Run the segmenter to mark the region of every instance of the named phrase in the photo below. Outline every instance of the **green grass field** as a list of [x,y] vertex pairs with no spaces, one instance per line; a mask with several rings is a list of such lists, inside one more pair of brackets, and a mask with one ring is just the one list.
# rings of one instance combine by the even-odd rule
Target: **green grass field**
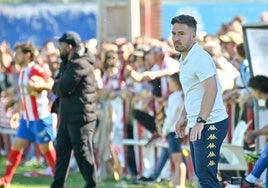
[[[24,187],[31,188],[49,188],[49,186],[52,181],[52,177],[26,177],[22,175],[26,172],[41,171],[45,169],[40,166],[41,165],[34,164],[36,165],[26,166],[20,165],[17,169],[16,173],[15,174],[11,185],[10,188],[26,188]],[[99,182],[98,184],[98,188],[117,188],[115,187],[124,188],[172,188],[172,185],[169,183],[163,183],[146,185],[136,184],[132,184],[130,180],[122,180],[118,182],[117,182],[113,180],[106,180],[108,181]],[[84,182],[84,181],[81,176],[80,173],[73,173],[68,176],[68,178],[66,181],[66,187],[69,188],[83,188]],[[6,158],[0,156],[0,177],[4,172],[5,168],[5,164]],[[186,186],[189,188],[194,188],[191,186]]]

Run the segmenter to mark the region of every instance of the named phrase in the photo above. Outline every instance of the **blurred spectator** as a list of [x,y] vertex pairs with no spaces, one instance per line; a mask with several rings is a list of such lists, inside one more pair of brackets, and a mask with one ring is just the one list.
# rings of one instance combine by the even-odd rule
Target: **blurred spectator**
[[[122,93],[121,88],[123,89],[121,80],[120,69],[120,64],[119,57],[117,52],[112,50],[105,51],[105,58],[103,64],[103,74],[102,78],[103,82],[103,88],[99,88],[98,91],[102,108],[102,114],[100,114],[100,120],[99,124],[97,141],[100,164],[100,178],[105,179],[110,177],[114,177],[117,181],[121,177],[123,170],[125,166],[125,155],[123,147],[124,123],[124,113]],[[115,165],[111,166],[109,162],[111,162]],[[109,149],[109,152],[106,150]]]
[[[244,180],[242,187],[261,187],[261,186],[257,184],[257,180],[259,179],[262,173],[266,170],[268,166],[267,164],[268,160],[267,155],[268,157],[268,145],[267,142],[260,156],[254,166],[253,170],[248,174]],[[259,100],[260,99],[265,101],[265,106],[267,110],[268,106],[268,77],[262,75],[258,75],[253,77],[249,79],[248,86],[252,89],[252,93],[254,97],[255,97]],[[245,139],[248,144],[253,143],[255,139],[259,136],[268,135],[268,125],[265,126],[259,130],[255,130],[247,131],[245,134]],[[266,176],[266,179],[265,181],[267,184],[268,180],[268,176]]]
[[237,81],[237,85],[241,87],[240,93],[239,104],[240,110],[244,111],[249,108],[252,108],[253,106],[253,102],[254,101],[250,100],[252,96],[250,89],[247,84],[251,76],[250,73],[249,67],[249,63],[246,57],[244,46],[244,43],[242,43],[237,46],[238,58],[238,59],[240,66],[239,70],[240,72],[240,76],[238,80]]
[[48,66],[49,69],[54,79],[58,73],[60,65],[61,60],[60,59],[59,51],[55,44],[54,45],[53,41],[47,40],[49,41],[46,41],[43,47],[40,51],[40,56],[39,60],[41,61],[41,64],[46,64],[43,66]]
[[263,11],[260,16],[260,21],[263,22],[268,22],[268,11]]
[[174,171],[172,175],[172,183],[175,188],[185,187],[186,181],[186,166],[183,160],[182,150],[181,147],[183,139],[176,136],[175,129],[175,124],[179,118],[182,112],[184,107],[183,96],[181,85],[179,79],[179,74],[175,73],[168,77],[168,82],[170,87],[169,87],[172,93],[169,95],[166,107],[165,108],[166,115],[162,131],[162,136],[166,138],[168,142],[168,149],[163,149],[161,156],[157,163],[156,167],[153,174],[149,178],[143,177],[140,178],[140,181],[155,181],[158,177],[164,165],[167,160],[169,155],[174,165]]
[[98,51],[97,47],[98,43],[96,39],[94,38],[93,38],[89,40],[84,42],[85,48],[87,48],[89,51],[90,52],[95,55],[97,55]]
[[120,63],[120,66],[121,68],[128,63],[129,57],[134,51],[135,50],[133,44],[129,42],[126,41],[126,42],[118,44],[117,43],[118,49],[118,51],[117,51]]
[[229,30],[229,24],[223,23],[222,23],[218,31],[217,32],[217,36],[220,36],[226,34]]
[[245,20],[244,16],[240,15],[238,15],[234,17],[231,21],[229,25],[229,30],[232,31],[239,33],[241,36],[243,33],[242,29],[242,25],[245,21]]
[[218,75],[222,90],[223,94],[226,91],[233,89],[235,85],[235,81],[237,77],[239,77],[240,74],[238,70],[222,55],[221,47],[220,44],[214,41],[208,41],[210,42],[206,42],[203,47],[212,57],[216,65]]
[[4,91],[7,88],[11,86],[13,81],[10,72],[11,74],[11,65],[13,58],[12,53],[7,42],[3,41],[0,45],[0,92]]
[[223,54],[224,52],[226,56],[227,55],[228,60],[238,69],[239,69],[239,64],[237,60],[237,47],[241,42],[242,44],[243,40],[242,35],[238,33],[233,31],[230,31],[223,35],[220,35],[219,38],[222,43]]
[[138,109],[134,110],[134,116],[138,121],[140,123],[148,130],[152,133],[152,137],[149,140],[147,144],[148,145],[156,139],[160,137],[161,128],[163,124],[164,118],[164,104],[167,99],[169,92],[166,75],[167,76],[179,71],[179,66],[178,62],[171,58],[164,55],[162,48],[155,46],[153,46],[148,53],[148,59],[153,65],[150,71],[142,72],[144,73],[139,73],[129,66],[127,68],[129,72],[130,77],[139,82],[150,81],[153,85],[154,105],[154,115],[151,115],[143,111]]

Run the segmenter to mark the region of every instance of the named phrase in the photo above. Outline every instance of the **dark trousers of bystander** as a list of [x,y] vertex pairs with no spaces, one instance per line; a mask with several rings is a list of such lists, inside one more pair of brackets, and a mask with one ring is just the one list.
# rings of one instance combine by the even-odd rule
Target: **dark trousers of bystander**
[[69,124],[65,123],[60,124],[56,139],[56,147],[57,157],[56,170],[53,181],[50,188],[63,188],[68,168],[72,150],[73,150],[74,154],[76,160],[81,174],[86,183],[84,187],[87,188],[94,188],[97,186],[96,169],[94,154],[93,143],[93,136],[95,129],[96,121],[92,121],[92,122],[80,124],[78,123]]
[[[130,174],[132,177],[136,177],[138,174],[136,163],[135,154],[134,146],[127,146],[127,153],[126,151],[127,156],[128,170]],[[127,124],[127,137],[128,139],[132,139],[134,138],[133,131],[133,125],[131,124]]]

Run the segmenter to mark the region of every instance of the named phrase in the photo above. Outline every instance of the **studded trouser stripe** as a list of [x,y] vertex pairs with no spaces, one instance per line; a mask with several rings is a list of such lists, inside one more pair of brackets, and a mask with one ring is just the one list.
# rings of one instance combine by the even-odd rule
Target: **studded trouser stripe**
[[194,169],[195,173],[199,180],[199,182],[202,188],[220,188],[219,182],[217,178],[217,170],[221,145],[227,133],[228,127],[228,121],[227,119],[220,122],[211,124],[206,124],[203,129],[201,139],[190,143],[191,154],[192,156]]

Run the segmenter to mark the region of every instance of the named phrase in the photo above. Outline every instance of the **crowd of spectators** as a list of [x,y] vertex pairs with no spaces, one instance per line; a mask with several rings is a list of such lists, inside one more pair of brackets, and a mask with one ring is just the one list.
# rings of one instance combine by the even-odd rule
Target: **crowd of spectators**
[[[171,41],[167,40],[154,39],[140,36],[135,41],[131,42],[122,37],[110,42],[99,44],[93,39],[84,42],[85,47],[95,55],[96,61],[94,65],[95,69],[96,85],[98,93],[98,122],[95,137],[95,143],[97,163],[100,179],[104,179],[112,177],[117,180],[124,176],[123,174],[128,174],[135,177],[142,174],[138,171],[135,157],[135,151],[133,146],[123,146],[123,138],[134,138],[134,127],[141,123],[140,116],[140,112],[146,113],[153,117],[154,125],[146,125],[146,122],[142,124],[143,134],[139,135],[139,139],[148,139],[147,147],[158,138],[162,142],[165,138],[162,133],[161,125],[163,124],[164,112],[159,106],[165,106],[169,93],[166,87],[166,93],[163,93],[163,82],[160,78],[170,75],[180,69],[165,69],[160,65],[165,60],[177,65],[179,54],[173,48]],[[248,62],[245,55],[243,41],[242,25],[245,21],[243,16],[236,16],[227,24],[223,24],[216,35],[207,34],[198,36],[198,41],[204,48],[214,59],[217,69],[223,93],[223,97],[226,104],[235,104],[242,112],[247,107],[252,107],[250,101],[251,94],[247,89],[247,83],[250,77]],[[0,130],[10,129],[9,122],[9,118],[15,105],[19,95],[17,91],[17,83],[20,67],[14,60],[13,50],[6,41],[0,41],[0,87],[1,97],[0,104]],[[36,61],[54,78],[57,74],[61,61],[56,41],[52,40],[46,42],[36,53]],[[6,155],[9,150],[8,143],[9,134],[4,134],[0,132],[0,155]],[[262,13],[260,19],[262,21],[268,21],[267,13]],[[54,99],[54,95],[51,95],[51,105]]]

